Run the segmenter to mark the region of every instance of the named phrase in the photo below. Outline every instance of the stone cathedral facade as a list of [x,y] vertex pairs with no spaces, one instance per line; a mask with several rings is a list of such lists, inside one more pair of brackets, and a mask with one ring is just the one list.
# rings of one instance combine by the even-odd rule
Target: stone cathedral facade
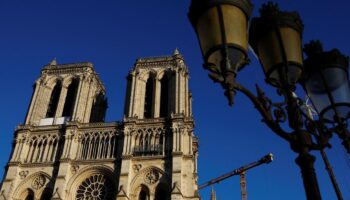
[[194,133],[194,124],[191,107],[192,100],[188,85],[188,69],[182,57],[176,49],[173,55],[160,57],[138,59],[127,77],[127,84],[124,117],[120,122],[104,122],[107,105],[107,100],[105,96],[105,89],[91,63],[57,64],[55,60],[43,67],[41,74],[34,85],[34,90],[24,124],[17,127],[14,136],[13,148],[0,189],[0,200],[46,200],[50,199],[59,200],[150,200],[199,200],[197,184],[197,169],[198,141]]

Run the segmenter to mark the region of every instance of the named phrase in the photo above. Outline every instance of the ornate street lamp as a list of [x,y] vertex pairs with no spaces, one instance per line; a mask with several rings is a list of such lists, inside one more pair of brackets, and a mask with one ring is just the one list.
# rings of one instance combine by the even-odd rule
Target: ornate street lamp
[[337,125],[334,131],[336,132],[343,141],[343,144],[350,154],[350,136],[349,132],[346,128],[346,122],[350,117],[350,88],[348,72],[349,64],[349,57],[342,55],[337,48],[324,53],[321,43],[318,41],[312,41],[305,46],[304,50],[308,57],[304,60],[305,70],[303,82],[303,87],[310,98],[319,115],[320,120],[329,123]]
[[[210,71],[209,77],[222,85],[231,106],[233,102],[233,96],[238,90],[248,97],[262,116],[264,121],[276,134],[289,142],[291,147],[298,155],[296,162],[301,169],[307,200],[320,200],[321,197],[314,168],[315,157],[308,152],[312,150],[320,150],[327,146],[332,133],[336,131],[343,140],[343,144],[350,153],[350,135],[346,127],[346,122],[349,117],[350,103],[350,93],[348,73],[348,59],[337,51],[325,52],[320,49],[313,50],[312,45],[304,46],[308,57],[303,63],[302,48],[302,38],[303,24],[297,12],[281,12],[276,4],[270,2],[264,5],[260,11],[261,16],[252,19],[249,34],[249,42],[258,56],[264,71],[267,83],[275,87],[284,98],[283,103],[273,103],[262,91],[257,85],[257,96],[235,81],[238,71],[247,64],[247,51],[248,47],[247,34],[247,25],[252,8],[250,0],[192,0],[189,14],[189,18],[196,32],[201,47],[205,68]],[[304,111],[301,105],[303,101],[295,96],[294,92],[297,82],[301,82],[311,99],[319,114],[319,118],[317,121],[310,118]],[[287,122],[292,131],[286,131],[281,127],[283,122]],[[336,128],[328,128],[325,122],[336,124]]]

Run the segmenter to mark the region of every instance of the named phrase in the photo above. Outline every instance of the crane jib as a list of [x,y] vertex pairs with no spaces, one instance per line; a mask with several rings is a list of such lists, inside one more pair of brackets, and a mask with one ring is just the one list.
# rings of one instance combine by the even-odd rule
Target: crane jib
[[235,169],[230,172],[224,174],[218,177],[199,185],[198,189],[202,189],[206,187],[222,181],[232,176],[238,175],[250,169],[265,163],[267,164],[273,161],[273,157],[272,153],[269,153],[262,158],[257,161],[243,166],[237,169]]

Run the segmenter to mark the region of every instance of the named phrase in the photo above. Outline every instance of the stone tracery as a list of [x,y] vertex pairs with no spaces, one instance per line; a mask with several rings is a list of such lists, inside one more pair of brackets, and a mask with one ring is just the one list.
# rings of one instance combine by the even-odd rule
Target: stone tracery
[[114,189],[113,184],[111,180],[102,174],[95,174],[86,179],[82,182],[78,188],[77,192],[76,197],[77,200],[108,200],[113,199],[115,193],[113,187]]

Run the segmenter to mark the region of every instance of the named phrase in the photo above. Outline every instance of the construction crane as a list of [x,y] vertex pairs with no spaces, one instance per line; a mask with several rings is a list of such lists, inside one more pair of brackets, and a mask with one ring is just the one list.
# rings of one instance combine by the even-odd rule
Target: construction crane
[[202,189],[206,187],[220,182],[226,179],[236,175],[240,175],[240,180],[241,194],[242,200],[247,200],[246,181],[245,175],[246,171],[253,168],[263,164],[267,164],[273,161],[273,154],[271,153],[269,153],[257,161],[243,166],[237,169],[235,169],[228,173],[226,173],[216,178],[210,180],[200,185],[199,185],[198,189]]

